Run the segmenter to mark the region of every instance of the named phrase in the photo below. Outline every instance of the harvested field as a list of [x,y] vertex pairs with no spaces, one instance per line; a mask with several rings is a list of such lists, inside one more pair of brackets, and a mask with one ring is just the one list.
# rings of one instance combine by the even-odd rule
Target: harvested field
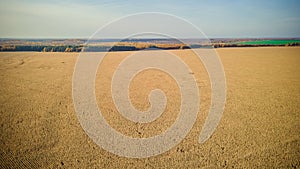
[[[75,64],[79,53],[4,52],[0,53],[0,123],[1,135],[0,168],[16,168],[20,167],[43,168],[188,168],[257,168],[300,168],[300,47],[265,47],[263,48],[221,48],[217,50],[224,67],[227,83],[227,101],[223,116],[217,128],[211,138],[203,144],[198,144],[198,138],[207,114],[210,102],[210,84],[207,74],[200,61],[192,54],[191,50],[168,50],[182,58],[192,71],[197,81],[201,96],[200,111],[196,122],[191,131],[181,143],[165,153],[153,157],[141,159],[132,159],[117,156],[102,149],[89,138],[81,127],[75,112],[72,97],[72,78]],[[179,111],[180,101],[179,91],[173,79],[163,72],[152,70],[142,72],[134,78],[130,87],[130,98],[138,110],[146,110],[149,106],[147,96],[152,89],[159,88],[165,91],[168,101],[167,109],[162,116],[151,124],[137,124],[125,119],[119,115],[112,101],[110,90],[110,80],[115,69],[118,65],[130,52],[111,52],[103,61],[98,70],[95,89],[99,108],[104,112],[104,116],[111,126],[126,135],[139,138],[153,136],[167,129],[175,120]]]

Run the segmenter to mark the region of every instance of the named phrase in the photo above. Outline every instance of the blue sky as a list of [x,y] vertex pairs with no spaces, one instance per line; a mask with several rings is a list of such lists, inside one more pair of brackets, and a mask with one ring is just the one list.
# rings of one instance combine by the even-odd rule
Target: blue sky
[[98,28],[113,20],[117,19],[123,16],[140,12],[160,12],[169,13],[183,18],[189,21],[201,29],[209,38],[220,37],[300,37],[300,0],[215,0],[179,1],[175,0],[171,1],[153,0],[149,1],[129,0],[117,0],[113,1],[95,0],[68,0],[64,1],[54,0],[49,0],[45,1],[39,0],[6,0],[8,1],[0,0],[0,38],[86,38],[93,34]]

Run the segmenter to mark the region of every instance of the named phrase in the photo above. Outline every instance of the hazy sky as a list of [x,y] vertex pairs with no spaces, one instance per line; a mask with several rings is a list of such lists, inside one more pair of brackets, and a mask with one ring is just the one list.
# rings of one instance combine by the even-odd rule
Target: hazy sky
[[171,1],[155,0],[148,1],[132,0],[117,0],[113,1],[97,0],[68,0],[64,1],[56,0],[49,0],[45,1],[41,0],[0,0],[0,38],[84,38],[88,37],[92,34],[100,27],[108,22],[123,16],[140,12],[160,12],[169,13],[186,19],[201,29],[209,38],[218,37],[300,37],[300,0],[199,0],[191,1],[175,0]]

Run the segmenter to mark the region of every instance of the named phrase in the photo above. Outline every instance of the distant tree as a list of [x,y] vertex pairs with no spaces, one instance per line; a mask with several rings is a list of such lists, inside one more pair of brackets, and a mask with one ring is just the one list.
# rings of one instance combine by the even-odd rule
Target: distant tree
[[68,47],[65,49],[65,52],[72,52],[72,48]]
[[47,52],[47,48],[45,46],[42,51],[43,52]]

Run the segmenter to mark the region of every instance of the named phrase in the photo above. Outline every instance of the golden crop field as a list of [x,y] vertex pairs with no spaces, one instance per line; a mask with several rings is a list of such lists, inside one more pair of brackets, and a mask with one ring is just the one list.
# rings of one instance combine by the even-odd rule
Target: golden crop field
[[[300,47],[256,47],[254,48],[224,48],[216,49],[220,57],[225,70],[227,86],[227,99],[223,116],[217,128],[211,137],[203,144],[198,144],[198,138],[207,115],[210,102],[210,81],[203,65],[193,54],[190,50],[169,50],[181,58],[190,68],[200,90],[200,110],[196,122],[191,131],[181,143],[165,153],[153,157],[139,159],[120,157],[104,150],[92,141],[83,130],[77,118],[72,99],[72,80],[75,64],[79,53],[5,52],[0,53],[0,120],[1,130],[0,141],[1,145],[0,168],[10,167],[55,168],[189,168],[220,168],[224,167],[229,168],[295,168],[300,167]],[[113,103],[111,93],[111,78],[119,63],[133,52],[110,52],[99,66],[95,84],[97,103],[108,123],[119,132],[132,137],[141,138],[156,135],[166,130],[176,119],[180,106],[180,95],[178,87],[172,78],[167,74],[157,70],[149,70],[139,73],[132,81],[130,88],[130,97],[134,106],[138,109],[143,111],[149,108],[148,94],[151,90],[159,88],[165,92],[168,102],[166,109],[162,116],[152,123],[142,124],[134,123],[121,116]]]

